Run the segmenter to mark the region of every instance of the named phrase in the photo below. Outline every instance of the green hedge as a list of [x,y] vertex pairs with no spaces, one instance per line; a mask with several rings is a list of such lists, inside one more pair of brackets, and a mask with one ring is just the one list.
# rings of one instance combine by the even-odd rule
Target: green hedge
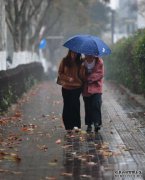
[[32,87],[35,83],[43,79],[44,73],[43,68],[41,63],[35,62],[28,64],[24,64],[20,65],[13,69],[11,69],[4,71],[0,71],[0,114],[7,110],[9,106],[13,103],[17,102],[18,98],[22,96],[22,94]]
[[105,75],[106,79],[113,80],[114,80],[130,89],[132,92],[145,95],[145,29],[141,29],[143,30],[139,30],[133,35],[128,38],[124,38],[120,40],[111,47],[112,49],[112,54],[106,58],[105,59],[104,61],[106,73]]

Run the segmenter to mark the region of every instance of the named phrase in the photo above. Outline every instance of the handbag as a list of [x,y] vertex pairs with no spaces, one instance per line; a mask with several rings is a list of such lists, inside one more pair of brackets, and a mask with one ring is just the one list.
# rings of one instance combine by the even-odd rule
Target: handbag
[[59,76],[58,75],[56,82],[58,85],[62,85],[61,81]]
[[63,85],[67,83],[62,80],[61,79],[58,75],[56,82],[58,85]]

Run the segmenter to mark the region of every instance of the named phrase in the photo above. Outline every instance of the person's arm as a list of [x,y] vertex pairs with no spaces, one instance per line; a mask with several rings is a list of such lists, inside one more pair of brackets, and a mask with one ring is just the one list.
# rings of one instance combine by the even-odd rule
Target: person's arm
[[86,72],[84,64],[81,64],[79,72],[79,78],[84,82],[86,79],[86,75],[85,70]]
[[92,82],[98,81],[99,80],[103,78],[104,76],[104,69],[103,60],[101,59],[97,65],[97,67],[96,72],[89,75],[87,80],[91,83]]
[[63,60],[60,64],[59,68],[58,73],[59,78],[63,81],[67,81],[71,82],[73,79],[64,73],[64,65]]

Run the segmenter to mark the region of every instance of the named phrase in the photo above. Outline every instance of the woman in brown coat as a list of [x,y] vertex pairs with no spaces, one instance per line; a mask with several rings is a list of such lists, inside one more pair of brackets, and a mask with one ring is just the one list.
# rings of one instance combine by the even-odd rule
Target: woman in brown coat
[[64,124],[66,130],[73,130],[74,126],[75,127],[81,128],[80,107],[80,95],[82,91],[82,80],[81,80],[84,75],[84,68],[82,65],[81,56],[82,55],[69,50],[67,55],[62,60],[60,64],[58,72],[58,76],[60,83],[62,86],[63,107],[63,109],[62,116]]

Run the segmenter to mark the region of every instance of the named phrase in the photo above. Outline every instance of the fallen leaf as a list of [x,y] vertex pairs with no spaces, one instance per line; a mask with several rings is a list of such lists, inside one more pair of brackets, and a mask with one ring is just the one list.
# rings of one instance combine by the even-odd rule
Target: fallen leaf
[[21,127],[21,131],[28,131],[28,128],[26,127],[22,128]]
[[11,160],[19,162],[21,161],[21,159],[17,154],[11,153],[9,155],[5,156],[5,159]]
[[92,176],[88,175],[87,175],[83,174],[85,175],[80,175],[80,177],[85,178],[92,178]]
[[22,113],[19,111],[18,111],[14,114],[15,115],[13,116],[17,118],[22,116]]
[[58,164],[55,162],[49,162],[48,164],[51,166],[56,166]]
[[27,125],[23,125],[21,129],[21,131],[25,131],[23,132],[28,131],[32,131],[38,126],[36,125],[31,124]]
[[87,132],[82,130],[81,133],[82,134],[87,134]]
[[113,154],[111,155],[116,156],[121,155],[121,152],[117,151],[118,152],[113,152]]
[[45,145],[39,146],[41,145],[37,145],[37,147],[41,150],[47,151],[48,147]]
[[108,157],[112,156],[113,153],[110,151],[103,151],[102,155]]
[[69,137],[73,138],[76,136],[72,135]]
[[134,149],[130,147],[128,148],[123,148],[124,151],[129,151]]
[[55,140],[57,141],[54,143],[59,144],[61,143],[61,139],[57,139],[59,140]]
[[86,163],[90,166],[94,166],[98,163],[92,162],[91,161]]
[[56,166],[58,164],[58,160],[55,158],[48,163],[50,166]]
[[54,177],[45,177],[45,179],[50,180],[56,180],[58,178]]
[[4,152],[0,152],[0,157],[1,161],[2,159],[14,161],[19,162],[21,161],[21,159],[17,154]]
[[0,172],[3,173],[9,173],[19,175],[17,174],[22,174],[22,172],[10,171],[11,170],[0,169]]
[[62,176],[72,176],[74,174],[70,173],[61,173]]
[[85,162],[88,161],[84,158],[79,158],[79,160],[83,161],[81,162]]
[[11,173],[17,175],[22,174],[22,172],[11,171]]

